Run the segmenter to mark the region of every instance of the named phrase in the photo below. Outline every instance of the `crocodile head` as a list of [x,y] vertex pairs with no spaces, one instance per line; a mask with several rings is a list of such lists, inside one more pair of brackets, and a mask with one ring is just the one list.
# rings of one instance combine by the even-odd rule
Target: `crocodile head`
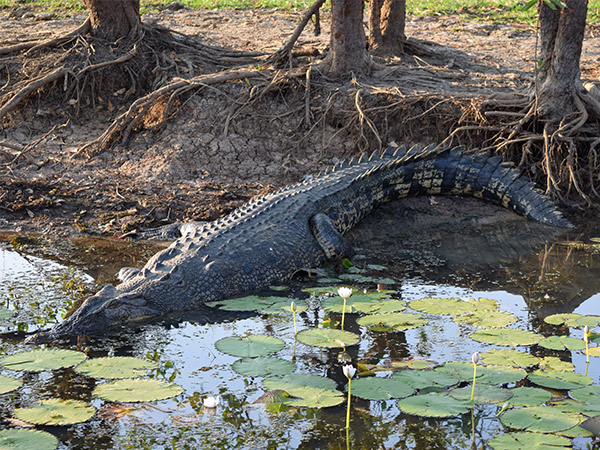
[[87,298],[75,312],[49,330],[36,333],[26,340],[30,343],[43,343],[51,341],[61,336],[98,335],[104,334],[109,330],[125,325],[133,325],[145,322],[161,314],[143,294],[135,291],[121,292],[111,285],[107,285],[94,295]]

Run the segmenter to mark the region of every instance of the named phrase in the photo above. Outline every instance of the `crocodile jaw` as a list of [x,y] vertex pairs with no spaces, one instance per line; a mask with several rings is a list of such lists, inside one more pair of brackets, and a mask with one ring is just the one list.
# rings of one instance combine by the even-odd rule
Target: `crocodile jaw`
[[120,293],[114,286],[108,285],[94,295],[90,297],[70,316],[49,330],[39,332],[26,339],[27,343],[45,343],[62,336],[77,336],[84,335],[101,336],[109,330],[125,325],[147,322],[151,318],[161,316],[161,312],[153,308],[150,304],[142,295],[133,293]]

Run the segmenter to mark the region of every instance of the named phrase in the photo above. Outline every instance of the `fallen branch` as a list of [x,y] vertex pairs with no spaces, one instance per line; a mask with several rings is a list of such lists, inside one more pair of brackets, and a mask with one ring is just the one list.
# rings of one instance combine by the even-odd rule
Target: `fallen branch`
[[325,2],[325,0],[316,0],[310,8],[305,13],[302,19],[294,31],[292,35],[283,47],[271,55],[267,60],[268,63],[276,64],[281,62],[287,58],[290,60],[290,68],[291,66],[291,51],[295,43],[313,15],[317,14],[320,8]]

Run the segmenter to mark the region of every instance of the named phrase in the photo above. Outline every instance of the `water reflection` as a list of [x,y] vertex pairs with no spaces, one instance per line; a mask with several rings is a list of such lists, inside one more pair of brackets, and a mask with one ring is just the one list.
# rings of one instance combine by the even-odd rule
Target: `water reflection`
[[[31,404],[39,399],[59,396],[89,401],[105,410],[89,423],[50,429],[60,440],[63,449],[147,449],[244,448],[345,449],[345,405],[319,410],[282,408],[279,414],[270,414],[263,405],[252,403],[264,393],[260,379],[237,375],[230,366],[237,358],[219,353],[213,344],[222,337],[252,333],[274,334],[284,340],[287,346],[275,356],[291,360],[294,353],[294,334],[291,318],[232,313],[206,308],[184,318],[170,317],[161,324],[149,325],[136,332],[124,329],[119,335],[86,342],[89,356],[119,355],[145,357],[160,363],[150,376],[176,382],[185,388],[185,394],[178,398],[157,403],[155,407],[136,405],[131,413],[119,418],[90,394],[96,382],[69,369],[39,374],[23,374],[25,385],[21,390],[0,396],[0,414],[9,418],[13,407]],[[600,311],[600,280],[597,276],[597,254],[558,243],[563,240],[577,238],[585,240],[592,235],[565,235],[515,217],[496,224],[471,218],[460,224],[449,224],[439,217],[411,222],[404,207],[393,205],[387,210],[375,214],[349,236],[360,250],[354,262],[359,266],[371,262],[387,266],[385,276],[397,280],[398,297],[406,301],[427,296],[487,297],[499,300],[501,308],[516,314],[520,328],[544,328],[542,318],[557,311],[596,314]],[[0,323],[3,330],[32,329],[61,318],[68,296],[52,279],[68,270],[86,282],[110,279],[120,266],[144,263],[144,256],[155,251],[132,243],[113,253],[109,246],[81,241],[26,249],[18,254],[6,247],[0,255],[0,291],[2,300],[15,314],[11,320]],[[373,402],[352,398],[350,448],[373,448],[435,449],[480,447],[503,429],[495,417],[496,407],[489,407],[447,420],[423,420],[401,413],[395,400]],[[426,327],[397,333],[370,333],[356,323],[356,315],[346,316],[346,329],[361,334],[361,343],[346,350],[353,361],[374,364],[416,356],[436,361],[459,360],[468,361],[473,351],[488,347],[467,338],[473,327],[433,316]],[[330,376],[342,391],[346,382],[338,359],[340,351],[295,345],[295,360],[299,372]],[[326,321],[340,318],[317,307],[298,315],[298,329],[319,326]],[[585,372],[585,356],[577,352],[558,352],[561,359],[573,361],[577,372]],[[203,397],[220,394],[223,400],[215,414],[207,414],[202,405]],[[17,339],[0,338],[0,349],[11,354],[23,347]],[[600,373],[600,358],[592,358],[589,372],[597,380]],[[292,291],[315,280],[291,281]],[[40,258],[39,254],[57,256],[63,264]],[[26,310],[37,312],[21,316]]]

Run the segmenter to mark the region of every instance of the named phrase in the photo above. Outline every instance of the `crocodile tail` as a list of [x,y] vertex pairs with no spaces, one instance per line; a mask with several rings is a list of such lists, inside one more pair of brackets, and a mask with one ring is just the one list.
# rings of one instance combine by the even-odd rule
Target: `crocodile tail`
[[573,226],[561,213],[550,199],[534,186],[535,184],[522,175],[509,163],[503,162],[500,157],[487,152],[466,149],[462,147],[440,147],[433,145],[423,148],[417,145],[408,149],[404,147],[395,150],[388,149],[379,157],[383,162],[378,164],[379,168],[391,171],[390,185],[393,185],[394,197],[439,194],[473,196],[494,202],[539,222],[556,227],[572,228]]

